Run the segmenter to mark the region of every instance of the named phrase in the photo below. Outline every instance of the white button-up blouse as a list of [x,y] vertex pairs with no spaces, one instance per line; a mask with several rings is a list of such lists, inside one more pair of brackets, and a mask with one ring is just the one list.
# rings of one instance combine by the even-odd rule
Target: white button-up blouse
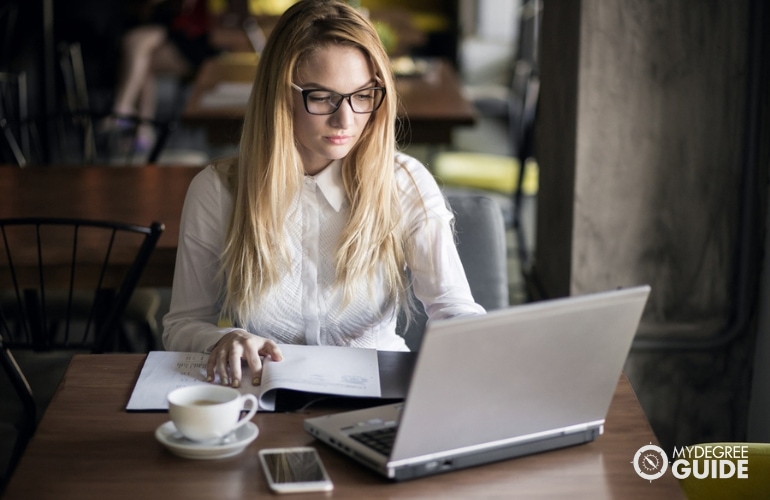
[[[339,237],[348,218],[350,208],[342,186],[341,161],[335,161],[316,176],[308,176],[286,219],[285,236],[292,259],[291,269],[261,301],[256,313],[241,328],[279,343],[337,345],[374,348],[382,350],[407,350],[405,342],[396,332],[397,307],[387,301],[379,277],[372,283],[361,283],[351,302],[344,308],[342,290],[335,286],[335,252]],[[217,278],[227,225],[232,207],[232,195],[213,166],[208,166],[192,180],[184,203],[170,308],[163,321],[163,344],[167,350],[208,352],[222,336],[235,328],[218,326],[223,291]],[[412,274],[414,294],[424,304],[429,320],[484,313],[484,309],[474,302],[455,245],[451,222],[453,217],[433,177],[419,161],[400,153],[395,158],[395,176],[400,188],[403,220],[409,250],[407,264]]]

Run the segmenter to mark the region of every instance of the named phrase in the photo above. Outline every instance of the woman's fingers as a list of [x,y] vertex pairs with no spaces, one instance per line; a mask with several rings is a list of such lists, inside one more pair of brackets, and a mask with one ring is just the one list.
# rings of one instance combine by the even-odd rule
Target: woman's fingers
[[221,340],[210,354],[207,366],[207,381],[212,382],[218,377],[220,382],[225,385],[229,385],[229,375],[227,367],[227,358],[229,351],[222,346],[223,342]]
[[261,382],[261,375],[263,367],[261,356],[269,356],[276,361],[280,361],[282,357],[280,350],[275,342],[271,340],[263,339],[259,338],[259,342],[255,342],[250,345],[251,349],[247,351],[246,359],[252,373],[252,385],[259,385]]
[[[242,376],[241,361],[243,350],[243,346],[237,342],[232,345],[232,347],[229,352],[228,361],[231,376],[230,385],[235,388],[240,387]],[[228,385],[226,381],[224,385]]]
[[247,361],[252,375],[252,379],[251,381],[252,385],[259,385],[261,382],[261,376],[263,364],[261,359],[259,355],[247,357]]
[[260,384],[263,364],[261,358],[263,356],[270,356],[274,361],[279,361],[283,358],[280,349],[275,342],[240,330],[227,333],[212,349],[207,366],[207,381],[212,382],[218,377],[221,384],[239,387],[242,383],[242,373],[241,360],[245,359],[250,369],[252,376],[252,384],[256,385]]
[[281,361],[283,358],[281,351],[277,344],[271,340],[265,340],[264,344],[260,352],[261,355],[265,356],[269,355],[274,361]]

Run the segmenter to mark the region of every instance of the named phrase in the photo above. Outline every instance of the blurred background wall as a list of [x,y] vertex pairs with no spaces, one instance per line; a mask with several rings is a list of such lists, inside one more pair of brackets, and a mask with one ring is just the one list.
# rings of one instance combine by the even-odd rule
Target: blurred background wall
[[758,311],[768,306],[759,302],[768,166],[768,76],[767,8],[762,1],[640,0],[569,0],[545,2],[542,32],[542,88],[537,136],[541,169],[536,266],[543,285],[552,297],[644,283],[652,284],[652,294],[626,371],[665,449],[699,441],[746,439]]

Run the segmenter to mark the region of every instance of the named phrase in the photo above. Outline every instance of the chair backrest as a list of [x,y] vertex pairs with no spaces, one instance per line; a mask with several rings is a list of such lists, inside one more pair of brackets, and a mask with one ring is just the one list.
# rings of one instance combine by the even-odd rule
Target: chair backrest
[[[447,195],[447,200],[455,215],[455,226],[457,250],[463,265],[474,299],[488,311],[508,307],[509,299],[505,226],[500,207],[491,197],[480,194]],[[405,337],[407,344],[411,350],[418,350],[421,343],[427,317],[421,304],[415,299],[416,312],[414,310],[412,321],[406,324],[406,316],[403,312],[399,318],[399,333]]]
[[159,222],[148,227],[114,222],[59,218],[22,218],[18,219],[0,219],[0,234],[3,250],[0,260],[0,335],[6,348],[29,348],[37,351],[71,349],[100,352],[113,348],[123,312],[164,228]]
[[[509,128],[516,155],[519,159],[521,165],[525,165],[529,158],[535,156],[534,145],[534,130],[538,104],[540,83],[539,74],[539,43],[543,4],[543,0],[526,0],[521,6],[519,22],[519,37],[516,57],[514,61],[511,85],[512,89],[511,111],[509,115]],[[518,188],[514,193],[514,227],[518,230],[522,192],[521,187],[523,180],[525,169],[520,169],[518,173]]]
[[[115,347],[122,315],[165,226],[157,222],[148,227],[113,222],[57,218],[24,218],[20,219],[0,219],[0,240],[2,247],[0,258],[0,366],[21,403],[22,416],[18,422],[19,430],[6,472],[0,471],[0,483],[4,472],[6,478],[10,476],[36,427],[38,416],[47,403],[45,395],[34,394],[29,382],[11,350],[45,351],[43,367],[32,364],[33,372],[45,378],[55,377],[51,370],[60,362],[47,354],[54,350],[65,362],[73,352],[84,351],[98,353]],[[13,402],[3,399],[3,405],[10,407]]]
[[536,70],[528,60],[517,60],[515,66],[512,87],[512,94],[511,105],[512,111],[509,115],[510,120],[509,127],[511,134],[511,139],[517,156],[522,163],[533,155],[533,137],[539,94],[540,81]]
[[11,162],[20,166],[26,166],[30,156],[30,134],[28,116],[28,103],[26,73],[16,73],[0,72],[0,161]]
[[66,111],[49,116],[46,120],[47,124],[37,124],[38,127],[47,126],[55,138],[55,155],[51,163],[85,165],[143,165],[156,163],[175,127],[175,123],[146,118],[135,115],[104,114],[86,109],[79,109],[72,111]]
[[[0,369],[5,372],[12,388],[18,397],[21,404],[21,417],[18,421],[18,432],[5,470],[0,470],[0,492],[2,492],[3,480],[7,480],[12,474],[25,449],[28,442],[35,430],[38,417],[37,405],[30,385],[11,352],[7,349],[0,336]],[[10,401],[4,399],[3,404],[7,408],[11,405]]]

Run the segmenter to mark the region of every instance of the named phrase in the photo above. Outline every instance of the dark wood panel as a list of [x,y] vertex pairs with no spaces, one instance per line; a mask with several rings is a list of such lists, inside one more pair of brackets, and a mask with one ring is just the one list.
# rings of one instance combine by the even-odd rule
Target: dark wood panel
[[0,218],[43,216],[74,217],[109,220],[144,225],[148,225],[155,221],[161,222],[166,226],[143,276],[140,286],[170,286],[172,281],[182,207],[188,186],[193,177],[201,170],[197,167],[152,166],[134,167],[94,166],[88,167],[28,167],[0,166]]

